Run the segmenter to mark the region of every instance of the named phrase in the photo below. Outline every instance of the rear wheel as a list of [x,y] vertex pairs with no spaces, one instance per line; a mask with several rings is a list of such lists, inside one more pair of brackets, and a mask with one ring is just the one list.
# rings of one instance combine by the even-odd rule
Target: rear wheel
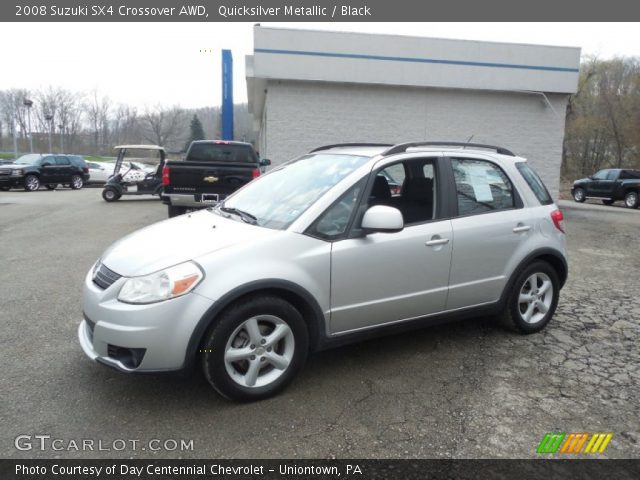
[[36,175],[30,174],[25,177],[24,183],[24,187],[26,191],[36,191],[39,189],[40,185],[40,181],[38,177]]
[[169,205],[168,208],[168,214],[169,218],[172,218],[183,214],[187,212],[187,209],[183,207],[178,207]]
[[79,175],[73,175],[71,179],[70,187],[73,189],[80,189],[83,187],[84,183],[83,178]]
[[551,265],[543,261],[536,261],[520,272],[512,286],[505,308],[501,316],[501,320],[507,327],[526,334],[538,332],[546,326],[552,317],[556,309],[559,297],[559,282],[557,273]]
[[255,401],[273,396],[285,388],[302,368],[306,360],[308,349],[308,333],[306,325],[301,315],[291,304],[280,298],[272,296],[259,296],[234,304],[221,315],[205,335],[201,350],[203,371],[208,381],[219,393],[228,398],[241,401]]
[[55,190],[57,188],[57,184],[46,184],[45,187],[49,190]]
[[105,187],[103,190],[102,195],[103,199],[107,202],[112,202],[116,201],[120,198],[120,194],[115,188],[111,187]]
[[585,201],[586,197],[586,195],[584,189],[577,187],[579,188],[574,189],[573,193],[573,197],[575,201],[581,203]]
[[612,205],[614,202],[614,200],[610,199],[606,199],[602,200],[602,202],[604,205]]
[[634,191],[629,191],[625,196],[625,206],[628,208],[638,208],[640,200],[639,199],[638,192]]

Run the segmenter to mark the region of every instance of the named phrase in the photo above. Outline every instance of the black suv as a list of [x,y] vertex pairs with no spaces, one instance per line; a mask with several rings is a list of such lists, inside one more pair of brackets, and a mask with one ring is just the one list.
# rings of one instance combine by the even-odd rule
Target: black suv
[[41,185],[45,185],[47,189],[53,190],[60,184],[79,190],[89,178],[89,170],[83,158],[77,155],[28,154],[22,156],[12,164],[6,165],[0,165],[0,190],[7,191],[14,187],[23,188],[28,191],[37,191]]

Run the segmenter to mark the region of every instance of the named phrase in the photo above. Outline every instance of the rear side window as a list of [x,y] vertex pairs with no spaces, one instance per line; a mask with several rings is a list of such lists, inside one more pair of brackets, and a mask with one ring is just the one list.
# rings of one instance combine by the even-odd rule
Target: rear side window
[[458,215],[463,216],[515,208],[515,199],[512,185],[509,179],[497,165],[485,160],[453,158],[451,162],[454,173],[458,205]]
[[70,162],[68,158],[66,157],[61,156],[57,156],[56,159],[56,164],[59,165],[70,165]]
[[191,146],[186,159],[188,161],[232,162],[237,163],[257,163],[258,159],[252,147],[245,145],[206,143],[196,143]]
[[528,164],[524,162],[516,162],[516,167],[535,195],[536,197],[542,205],[547,205],[553,203],[553,200],[546,187],[540,178],[534,170],[528,166]]
[[640,179],[640,171],[626,170],[624,170],[620,172],[620,177],[619,177],[621,180],[626,179]]

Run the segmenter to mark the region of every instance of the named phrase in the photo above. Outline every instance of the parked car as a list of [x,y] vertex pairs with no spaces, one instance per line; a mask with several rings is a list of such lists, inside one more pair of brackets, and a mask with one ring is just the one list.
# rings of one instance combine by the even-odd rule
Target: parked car
[[260,161],[252,145],[248,143],[216,140],[192,141],[183,161],[167,161],[163,171],[163,193],[161,197],[164,204],[168,205],[168,216],[173,217],[194,210],[208,207],[222,201],[229,195],[261,174],[260,168],[271,164],[268,160]]
[[[211,385],[224,396],[238,400],[257,400],[273,395],[284,388],[302,368],[308,353],[395,330],[466,317],[497,315],[512,328],[525,334],[541,331],[552,318],[568,272],[563,217],[540,179],[524,160],[503,148],[470,144],[445,144],[424,142],[384,146],[331,146],[319,148],[258,178],[212,208],[161,222],[130,234],[107,249],[86,276],[83,297],[84,318],[78,329],[79,342],[89,358],[126,373],[182,370],[199,363]],[[405,175],[400,196],[391,194],[386,174],[399,168]]]
[[87,163],[88,168],[90,176],[89,181],[86,183],[93,184],[102,184],[106,183],[108,179],[113,173],[113,164],[104,162],[96,162],[92,161]]
[[45,185],[47,189],[54,190],[59,184],[80,190],[89,178],[89,170],[82,156],[72,155],[48,154],[28,154],[22,156],[11,165],[0,165],[0,189],[5,190],[15,187],[23,188],[28,191],[34,191],[39,189],[41,185]]
[[617,201],[622,200],[627,208],[637,208],[640,204],[640,171],[628,169],[604,169],[589,177],[575,181],[571,191],[573,197],[576,202],[584,202],[587,198],[600,199],[606,205],[610,205]]

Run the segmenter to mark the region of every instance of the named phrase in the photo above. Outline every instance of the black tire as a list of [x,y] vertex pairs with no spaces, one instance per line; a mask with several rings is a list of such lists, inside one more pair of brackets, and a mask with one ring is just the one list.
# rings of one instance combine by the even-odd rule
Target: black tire
[[58,185],[56,184],[46,184],[45,187],[49,190],[54,190],[56,189]]
[[83,178],[79,175],[74,175],[71,177],[71,181],[70,185],[71,189],[77,190],[82,188],[84,186],[84,182]]
[[121,194],[115,188],[111,187],[105,187],[102,192],[102,195],[103,199],[107,202],[112,202],[116,201],[120,198]]
[[[216,319],[204,336],[200,353],[202,369],[206,378],[213,388],[226,398],[238,401],[256,401],[276,395],[290,383],[303,367],[308,353],[309,343],[307,326],[301,314],[289,303],[278,297],[264,295],[239,301],[228,308]],[[237,382],[229,373],[225,364],[225,351],[232,338],[240,335],[237,331],[245,321],[260,315],[276,317],[287,325],[292,333],[294,346],[288,366],[271,382],[261,386],[248,387]],[[272,366],[265,362],[266,372],[273,371]],[[247,339],[248,344],[252,340]]]
[[0,191],[10,191],[11,189],[11,187],[9,186],[0,186]]
[[[504,326],[512,330],[525,334],[535,333],[541,331],[549,322],[553,316],[557,306],[559,297],[559,282],[558,275],[554,268],[546,262],[542,261],[535,261],[520,272],[517,276],[511,287],[504,310],[500,316],[500,319]],[[522,290],[526,288],[526,284],[531,276],[536,273],[545,275],[551,282],[551,289],[553,296],[547,310],[540,319],[532,323],[527,322],[523,317],[522,306],[519,299]],[[537,314],[542,314],[539,310]]]
[[576,202],[583,203],[586,199],[586,194],[583,188],[578,187],[574,189],[572,193],[573,197]]
[[628,208],[637,208],[640,204],[640,193],[636,191],[630,191],[625,194],[625,206]]
[[37,175],[30,174],[25,177],[24,182],[24,189],[27,191],[37,191],[40,187],[40,181]]
[[178,207],[170,205],[168,207],[168,217],[171,218],[181,215],[187,212],[187,209],[184,207]]
[[608,199],[604,200],[603,198],[602,202],[604,205],[608,205],[609,206],[613,204],[614,202],[614,200]]

